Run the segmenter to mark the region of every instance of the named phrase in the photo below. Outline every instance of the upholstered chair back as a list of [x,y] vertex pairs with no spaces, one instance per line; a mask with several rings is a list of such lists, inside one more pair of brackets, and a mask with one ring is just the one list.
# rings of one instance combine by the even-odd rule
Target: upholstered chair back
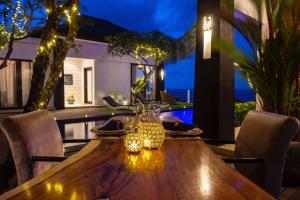
[[248,178],[263,188],[275,197],[278,198],[280,191],[285,160],[289,144],[296,134],[299,128],[299,122],[296,118],[260,111],[249,111],[243,122],[236,140],[235,155],[237,157],[260,157],[265,159],[264,164],[251,164],[247,163],[241,164],[235,164],[236,169]]
[[21,184],[49,169],[54,163],[44,162],[37,162],[33,163],[31,158],[34,156],[63,156],[63,145],[62,140],[59,129],[56,122],[50,112],[46,110],[39,111],[35,111],[30,113],[22,114],[6,118],[3,122],[1,127],[8,140],[12,153],[16,168],[18,184]]

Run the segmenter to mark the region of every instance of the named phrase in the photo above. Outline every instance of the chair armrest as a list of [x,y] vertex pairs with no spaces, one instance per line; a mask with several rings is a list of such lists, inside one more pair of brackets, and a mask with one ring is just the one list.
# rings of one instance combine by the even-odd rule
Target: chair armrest
[[60,162],[65,160],[66,159],[68,158],[66,157],[60,157],[44,156],[33,156],[32,159],[33,162]]
[[223,157],[222,160],[227,163],[264,163],[264,158],[235,158]]
[[65,143],[86,143],[91,141],[91,139],[63,139],[62,142]]
[[207,144],[217,144],[215,145],[221,144],[219,145],[224,144],[235,144],[235,141],[233,140],[224,140],[212,139],[208,139],[202,138],[203,141]]

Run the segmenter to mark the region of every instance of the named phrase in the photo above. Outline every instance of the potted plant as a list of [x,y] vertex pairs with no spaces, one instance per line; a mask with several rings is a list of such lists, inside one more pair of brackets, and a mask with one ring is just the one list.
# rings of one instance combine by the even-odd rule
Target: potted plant
[[75,101],[74,96],[75,95],[70,95],[67,99],[68,104],[73,105]]

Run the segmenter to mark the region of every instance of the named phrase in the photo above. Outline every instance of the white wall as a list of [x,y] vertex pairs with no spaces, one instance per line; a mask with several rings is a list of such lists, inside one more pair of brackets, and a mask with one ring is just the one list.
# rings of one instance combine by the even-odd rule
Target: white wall
[[96,104],[103,105],[102,99],[104,96],[111,95],[117,100],[121,103],[124,96],[129,102],[130,98],[131,76],[131,67],[130,63],[110,62],[98,60],[95,63],[95,86],[96,84],[95,93],[95,98]]
[[64,63],[64,74],[72,74],[73,76],[73,85],[66,85],[64,86],[65,90],[65,105],[67,106],[68,104],[67,99],[72,95],[73,95],[75,100],[75,104],[83,104],[83,81],[83,77],[82,64],[81,59],[70,58],[66,58],[65,62]]
[[[14,48],[11,58],[15,59],[32,60],[34,59],[37,53],[39,43],[40,39],[32,38],[26,38],[26,39],[19,41],[15,42],[14,44]],[[4,57],[7,51],[7,48],[4,48],[0,53],[0,57]]]
[[[93,88],[94,86],[94,104],[101,105],[103,104],[102,97],[109,95],[114,95],[121,103],[124,97],[128,100],[130,100],[131,72],[131,63],[136,63],[136,59],[129,56],[117,57],[119,56],[113,56],[107,53],[107,44],[105,43],[76,39],[76,48],[71,48],[68,53],[65,63],[65,74],[73,74],[73,78],[74,86],[65,86],[65,101],[70,94],[74,94],[75,103],[83,103],[84,99],[83,77],[84,75],[83,68],[93,66],[94,83]],[[20,41],[14,43],[14,53],[12,54],[12,58],[19,59],[33,60],[37,53],[39,43],[40,39],[30,38]],[[5,50],[0,53],[0,57],[5,55]],[[53,104],[51,100],[51,107]],[[81,60],[86,59],[88,60]]]
[[[259,17],[256,7],[252,0],[234,0],[234,4],[235,8],[236,9],[253,18],[257,20],[260,20]],[[262,7],[262,11],[261,16],[262,14],[262,19],[261,19],[263,24],[262,31],[262,35],[263,39],[265,39],[267,38],[269,33],[268,28],[267,14],[266,13],[265,4],[263,1]]]
[[234,5],[235,9],[240,10],[238,11],[242,12],[247,15],[255,19],[258,19],[258,13],[256,11],[255,6],[251,0],[235,0],[234,3]]

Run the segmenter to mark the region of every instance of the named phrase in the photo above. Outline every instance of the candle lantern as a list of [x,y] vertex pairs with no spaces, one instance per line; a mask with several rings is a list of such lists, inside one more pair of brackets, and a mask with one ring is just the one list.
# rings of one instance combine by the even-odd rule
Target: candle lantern
[[157,122],[141,122],[138,126],[138,133],[143,136],[144,143],[143,141],[144,148],[151,149],[160,148],[162,145],[165,137],[165,133],[164,128],[161,123]]
[[140,152],[143,148],[143,139],[142,135],[135,133],[131,132],[126,135],[124,143],[125,145],[126,150],[131,153],[136,153]]

